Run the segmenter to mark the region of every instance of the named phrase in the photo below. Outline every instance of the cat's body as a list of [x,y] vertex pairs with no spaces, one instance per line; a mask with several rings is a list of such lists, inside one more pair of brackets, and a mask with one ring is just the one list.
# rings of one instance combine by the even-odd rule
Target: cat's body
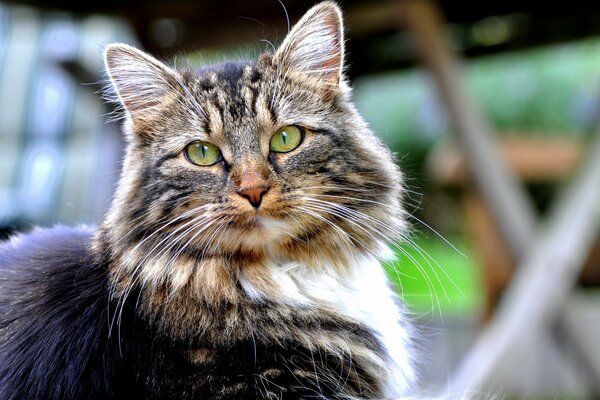
[[329,2],[309,10],[274,55],[264,55],[257,61],[226,63],[199,71],[177,72],[133,48],[119,44],[106,49],[106,64],[117,94],[127,112],[126,129],[130,141],[121,180],[111,209],[98,230],[59,228],[35,231],[0,246],[0,399],[137,398],[196,399],[322,399],[391,398],[408,394],[413,380],[408,334],[401,311],[379,263],[391,254],[385,243],[399,238],[405,232],[400,201],[402,180],[388,150],[375,138],[351,103],[349,89],[343,79],[343,37],[339,9]]
[[[195,317],[207,319],[201,333],[179,338],[166,334],[158,321],[137,317],[135,309],[139,293],[131,293],[131,301],[124,305],[110,300],[107,268],[89,251],[94,236],[91,230],[58,227],[50,230],[39,230],[3,246],[1,263],[14,265],[15,270],[3,270],[4,275],[17,278],[12,285],[3,284],[0,300],[2,307],[2,354],[0,395],[5,399],[45,399],[92,398],[145,399],[215,399],[382,398],[381,394],[398,388],[383,388],[377,364],[387,358],[384,339],[393,344],[402,344],[402,337],[375,337],[372,326],[393,325],[386,312],[393,311],[373,298],[331,299],[342,307],[368,308],[381,315],[359,316],[360,310],[350,311],[357,317],[349,320],[342,311],[325,313],[311,308],[301,309],[279,305],[248,302],[244,304],[196,305],[202,308]],[[366,295],[377,296],[372,287],[361,286]],[[370,277],[362,276],[361,283],[377,281]],[[30,288],[20,293],[7,291],[11,286],[18,290]],[[401,386],[407,385],[406,377],[399,376]],[[370,326],[359,323],[360,319],[372,321]],[[322,293],[320,297],[333,297],[332,293]]]

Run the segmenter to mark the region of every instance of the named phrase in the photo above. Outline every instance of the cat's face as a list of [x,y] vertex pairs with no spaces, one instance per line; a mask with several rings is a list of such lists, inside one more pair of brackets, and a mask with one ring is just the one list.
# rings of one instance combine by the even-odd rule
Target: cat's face
[[164,252],[201,258],[225,254],[234,259],[241,254],[250,258],[268,255],[285,260],[302,260],[312,265],[320,261],[341,262],[356,252],[375,252],[379,243],[398,236],[402,229],[399,199],[401,179],[388,151],[371,132],[350,102],[350,91],[343,79],[343,36],[339,10],[332,3],[325,3],[312,9],[294,28],[276,53],[250,62],[230,62],[198,70],[175,71],[144,53],[124,45],[111,45],[106,52],[107,68],[119,98],[127,112],[126,126],[130,143],[125,162],[123,176],[109,219],[114,228],[125,225],[121,236],[150,252]]

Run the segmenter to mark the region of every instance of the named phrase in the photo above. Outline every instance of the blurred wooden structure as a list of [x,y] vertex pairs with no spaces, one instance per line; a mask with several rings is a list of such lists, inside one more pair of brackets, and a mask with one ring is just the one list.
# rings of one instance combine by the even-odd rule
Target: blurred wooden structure
[[[469,235],[484,270],[483,277],[485,281],[486,291],[485,320],[491,318],[502,294],[510,282],[517,261],[507,247],[490,208],[473,181],[464,154],[446,140],[436,147],[429,157],[428,164],[428,172],[441,187],[460,188]],[[572,177],[582,162],[584,147],[580,140],[570,139],[566,136],[550,138],[542,133],[517,133],[511,132],[499,135],[510,139],[503,139],[499,144],[499,150],[505,163],[515,176],[526,185],[533,184],[552,186],[558,192],[558,187]],[[590,286],[600,286],[600,241],[595,244],[584,265],[579,279],[582,284]]]
[[[78,0],[4,0],[10,3],[27,4],[43,9],[68,11],[77,15],[109,14],[127,19],[135,30],[141,45],[152,53],[168,57],[201,49],[229,47],[240,44],[240,37],[251,43],[259,43],[262,39],[277,40],[283,37],[288,28],[288,21],[296,21],[309,6],[320,0],[252,0],[169,0],[147,0],[142,2],[133,0],[82,1]],[[466,3],[450,0],[438,0],[435,4],[453,28],[454,45],[461,49],[462,54],[469,57],[542,45],[600,34],[600,3],[582,0],[570,0],[567,11],[564,3],[546,2],[542,3],[531,0],[509,0]],[[398,29],[399,18],[392,20],[392,16],[405,0],[345,0],[341,2],[347,26],[349,65],[348,72],[351,77],[414,66],[417,59],[418,49],[414,44],[411,33]],[[481,42],[474,39],[473,27],[477,32],[494,30],[497,22],[509,24],[514,30],[502,38],[486,38]]]
[[[582,166],[556,202],[546,222],[537,227],[537,216],[530,200],[514,174],[502,159],[491,128],[467,91],[460,63],[448,44],[443,33],[443,19],[433,3],[415,0],[401,3],[409,6],[409,26],[416,33],[424,61],[431,71],[442,99],[452,121],[457,142],[464,152],[471,175],[489,208],[509,253],[518,265],[508,288],[492,319],[483,329],[470,352],[466,355],[450,384],[450,392],[457,396],[464,393],[480,393],[485,390],[506,389],[514,395],[529,395],[535,387],[536,395],[549,395],[561,390],[578,397],[590,395],[589,390],[599,390],[585,385],[578,370],[569,363],[553,341],[553,327],[560,320],[576,279],[598,235],[597,215],[600,205],[600,125],[594,128],[594,137]],[[595,341],[585,340],[579,354],[587,365],[593,367],[589,374],[593,382],[600,381]],[[577,327],[566,322],[565,332],[577,331]]]

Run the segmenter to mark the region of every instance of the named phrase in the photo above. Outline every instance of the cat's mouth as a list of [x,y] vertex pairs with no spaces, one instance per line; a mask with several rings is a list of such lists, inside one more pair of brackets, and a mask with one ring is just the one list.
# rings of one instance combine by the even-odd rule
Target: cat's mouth
[[231,204],[235,210],[234,212],[229,211],[228,216],[231,217],[227,225],[232,229],[232,234],[243,242],[270,242],[275,241],[289,235],[293,228],[293,221],[288,220],[289,210],[289,206],[288,202],[276,193],[276,189],[272,188],[262,197],[260,206],[253,206],[245,199],[238,196],[230,198]]

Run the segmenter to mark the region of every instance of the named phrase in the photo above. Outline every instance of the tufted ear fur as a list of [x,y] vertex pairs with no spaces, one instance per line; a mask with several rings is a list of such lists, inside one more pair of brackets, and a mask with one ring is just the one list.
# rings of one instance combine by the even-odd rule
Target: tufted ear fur
[[343,23],[341,11],[334,2],[323,2],[311,8],[291,30],[278,50],[275,55],[275,60],[279,67],[285,70],[290,69],[305,73],[315,77],[334,87],[339,85],[342,75],[344,51],[343,40]]
[[180,77],[176,71],[162,63],[153,57],[135,48],[125,44],[112,44],[107,46],[104,52],[105,66],[114,89],[120,102],[127,110],[133,118],[141,117],[144,112],[150,112],[162,103],[169,95],[174,93],[179,86]]

